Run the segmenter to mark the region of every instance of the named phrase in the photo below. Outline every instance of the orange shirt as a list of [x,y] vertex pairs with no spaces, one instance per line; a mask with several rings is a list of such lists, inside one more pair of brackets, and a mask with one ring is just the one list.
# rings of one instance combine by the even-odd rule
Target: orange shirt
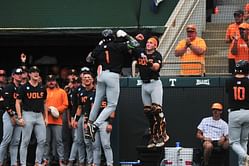
[[[204,55],[198,55],[192,52],[193,51],[189,48],[187,48],[187,50],[180,58],[181,62],[200,62],[201,64],[181,64],[181,75],[202,75],[204,72],[205,74],[205,59]],[[207,49],[206,43],[205,42],[202,38],[198,37],[197,37],[190,43],[193,45],[195,45],[201,48],[206,51]],[[186,45],[186,39],[184,39],[180,41],[176,47],[176,50],[184,48]],[[201,63],[202,65],[203,63],[203,70],[201,70],[202,68]]]
[[62,125],[62,116],[63,112],[67,109],[68,105],[68,99],[67,94],[64,90],[60,88],[56,88],[52,89],[47,88],[47,94],[46,105],[47,107],[52,106],[56,107],[58,110],[60,114],[58,118],[54,118],[49,112],[48,115],[48,124],[51,124]]
[[[240,36],[239,29],[239,25],[235,23],[233,23],[229,25],[226,32],[226,40],[229,39],[233,38],[234,36],[238,36],[238,37]],[[236,57],[232,54],[230,53],[232,52],[229,51],[228,55],[228,59],[233,59]],[[231,50],[232,44],[230,44],[229,49],[229,50]]]
[[[238,51],[237,55],[233,55],[235,56],[235,62],[238,62],[240,60],[247,60],[248,62],[249,58],[249,49],[247,45],[247,44],[243,39],[239,38],[238,40],[237,47]],[[231,45],[233,46],[234,40]],[[230,51],[231,53],[231,48]]]

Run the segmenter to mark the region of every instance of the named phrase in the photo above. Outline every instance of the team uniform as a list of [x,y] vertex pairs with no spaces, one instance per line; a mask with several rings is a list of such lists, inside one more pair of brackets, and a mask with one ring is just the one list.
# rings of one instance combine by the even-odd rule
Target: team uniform
[[[92,52],[91,57],[98,65],[98,72],[96,90],[96,94],[93,107],[90,113],[89,121],[94,123],[93,124],[89,123],[89,130],[92,138],[94,141],[94,134],[97,130],[100,125],[104,123],[107,118],[116,110],[120,92],[120,76],[121,70],[123,66],[124,61],[124,57],[127,53],[129,49],[129,45],[126,41],[122,42],[114,40],[114,36],[111,30],[104,30],[101,34],[105,37],[99,44]],[[107,107],[99,114],[101,103],[106,95],[107,101]],[[123,37],[127,35],[123,30],[122,32]],[[118,37],[118,32],[117,35]]]
[[[155,50],[152,54],[146,54],[146,51],[143,49],[137,50],[134,55],[136,56],[137,64],[142,82],[142,89],[141,91],[142,95],[142,99],[144,106],[144,112],[149,121],[150,128],[151,134],[151,139],[148,146],[150,147],[150,145],[160,146],[167,141],[169,137],[168,136],[166,132],[166,123],[163,111],[162,110],[162,104],[163,92],[162,83],[160,79],[160,75],[159,74],[162,63],[162,57],[160,53],[159,52]],[[160,66],[159,70],[155,71],[151,69],[151,67],[153,63],[158,63]]]
[[80,125],[83,130],[84,131],[81,131],[83,135],[83,140],[85,143],[85,147],[87,159],[87,164],[90,165],[93,163],[93,154],[92,143],[90,139],[85,139],[85,131],[84,129],[87,124],[89,116],[91,109],[92,106],[94,101],[95,95],[95,91],[94,86],[92,89],[88,90],[86,88],[82,89],[79,93],[79,106],[80,106],[82,111],[81,116],[82,120],[82,124],[78,124],[79,127]]
[[41,164],[44,151],[44,147],[46,140],[46,128],[43,116],[44,108],[44,103],[46,99],[47,95],[46,88],[43,86],[39,84],[35,87],[30,84],[30,82],[27,82],[27,83],[19,87],[17,95],[17,100],[21,100],[22,104],[22,116],[25,123],[24,127],[22,129],[22,140],[20,150],[20,159],[21,165],[26,165],[27,153],[27,148],[30,141],[31,136],[33,129],[34,131],[37,139],[36,160],[37,163]]
[[[101,126],[100,124],[99,130],[96,132],[95,136],[95,140],[93,143],[93,164],[97,165],[95,166],[99,166],[101,165],[101,161],[102,147],[103,149],[106,161],[106,165],[108,166],[112,166],[113,164],[113,153],[110,140],[111,135],[111,131],[107,131],[107,129],[108,125],[112,125],[113,119],[113,117],[109,117],[109,118],[105,120],[105,121]],[[105,98],[102,102],[101,106],[101,110],[102,110],[107,106],[107,102]]]
[[[225,88],[228,95],[229,113],[229,142],[233,150],[238,154],[239,158],[239,166],[243,166],[245,161],[248,157],[247,152],[247,145],[249,130],[249,80],[246,76],[244,77],[239,78],[235,76],[236,77],[232,77],[227,80]],[[240,67],[239,63],[244,62],[246,61],[239,61],[236,65],[235,69]],[[249,73],[248,72],[248,67],[244,67],[246,68],[242,68],[243,72]]]
[[[73,130],[73,143],[71,149],[69,160],[69,163],[71,163],[77,158],[76,156],[78,152],[78,155],[79,163],[84,163],[85,157],[85,146],[83,134],[83,117],[81,116],[78,120],[78,127],[74,129]],[[79,93],[85,89],[81,84],[76,90],[71,91],[71,93],[69,93],[69,96],[72,107],[72,109],[70,109],[70,114],[73,120],[75,118],[75,114],[78,106],[78,103]]]
[[16,116],[15,105],[17,88],[18,88],[14,83],[10,83],[5,87],[3,91],[4,105],[5,112],[3,115],[3,138],[0,147],[0,165],[3,164],[4,158],[6,154],[8,147],[9,146],[11,161],[11,165],[17,165],[17,161],[18,147],[20,142],[21,134],[22,127],[16,124],[12,123],[10,118],[14,118],[14,120]]

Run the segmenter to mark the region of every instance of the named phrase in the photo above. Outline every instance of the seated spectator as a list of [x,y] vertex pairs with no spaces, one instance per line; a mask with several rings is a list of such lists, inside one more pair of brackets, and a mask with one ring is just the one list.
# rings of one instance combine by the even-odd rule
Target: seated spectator
[[205,41],[201,37],[197,37],[197,30],[196,25],[192,24],[188,25],[186,29],[187,34],[187,38],[180,41],[176,47],[175,51],[175,55],[176,57],[180,57],[180,61],[182,62],[181,67],[181,75],[185,76],[186,75],[204,75],[205,73],[205,58],[204,56],[206,52],[207,48]]
[[223,108],[222,104],[218,103],[213,103],[211,107],[212,112],[212,116],[208,117],[202,119],[201,123],[198,125],[197,130],[196,137],[202,141],[202,145],[204,150],[204,166],[208,166],[209,159],[214,148],[215,147],[219,147],[222,149],[228,149],[229,145],[228,136],[228,123],[221,119],[221,116]]

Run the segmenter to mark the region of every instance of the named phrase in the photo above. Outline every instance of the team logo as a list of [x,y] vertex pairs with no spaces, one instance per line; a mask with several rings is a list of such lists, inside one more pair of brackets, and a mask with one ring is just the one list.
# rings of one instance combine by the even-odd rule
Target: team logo
[[171,86],[175,86],[175,84],[177,80],[178,79],[172,78],[169,79],[170,85]]

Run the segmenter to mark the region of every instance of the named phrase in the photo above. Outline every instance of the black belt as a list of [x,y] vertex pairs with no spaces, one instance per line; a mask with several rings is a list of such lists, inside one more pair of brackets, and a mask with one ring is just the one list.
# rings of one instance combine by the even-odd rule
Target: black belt
[[154,79],[142,80],[143,83],[149,83],[159,80],[157,77],[156,79]]
[[230,111],[237,111],[241,109],[249,110],[249,108],[230,108]]
[[120,74],[120,72],[110,69],[103,69],[103,71],[107,71],[112,72],[119,74]]

